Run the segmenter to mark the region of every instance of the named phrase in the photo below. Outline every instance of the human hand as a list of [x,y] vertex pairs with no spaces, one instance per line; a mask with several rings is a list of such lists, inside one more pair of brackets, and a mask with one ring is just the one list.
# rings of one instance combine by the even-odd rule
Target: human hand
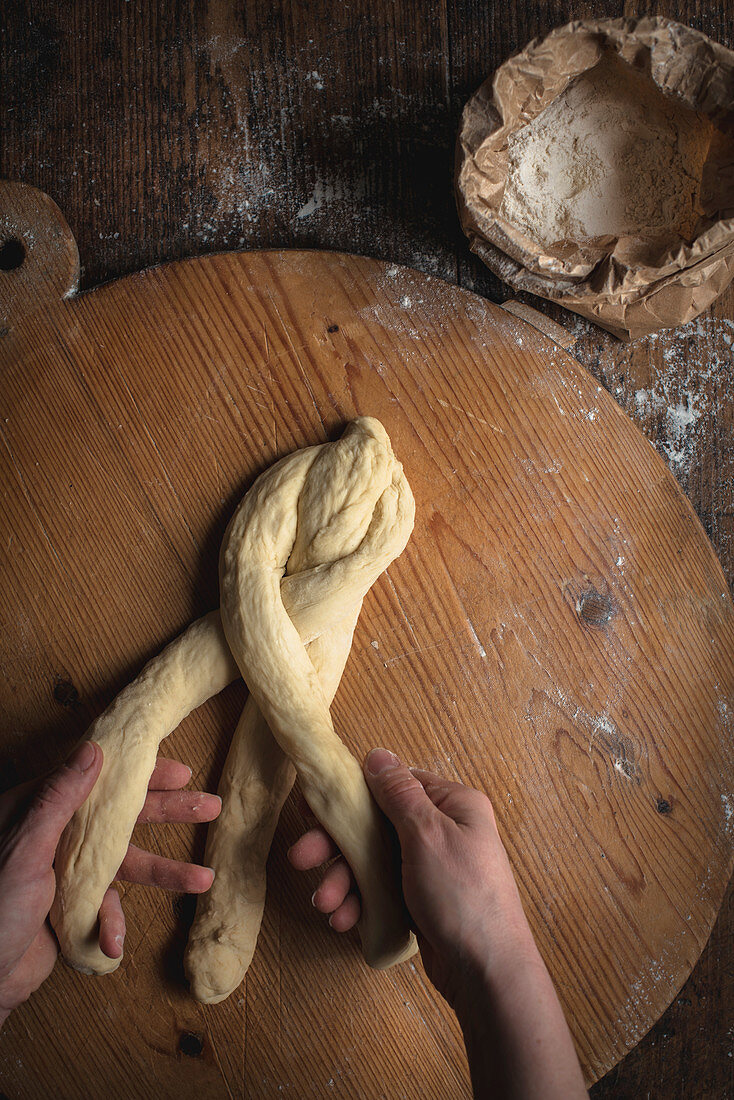
[[[389,751],[377,748],[365,760],[365,778],[376,802],[397,830],[401,853],[404,897],[415,926],[424,966],[430,979],[456,1011],[464,1034],[475,1096],[501,1096],[507,1100],[579,1100],[587,1095],[572,1038],[550,978],[532,936],[489,800],[483,794],[429,772],[407,768]],[[330,925],[338,931],[346,931],[359,921],[360,904],[352,874],[323,828],[305,833],[288,853],[294,867],[308,870],[336,856],[311,899],[319,910],[331,914]]]
[[[102,749],[93,742],[86,742],[77,748],[67,762],[40,783],[24,784],[0,795],[0,1023],[36,989],[52,971],[59,949],[47,919],[55,891],[53,863],[57,843],[68,821],[89,795],[102,769]],[[212,821],[220,813],[221,801],[216,795],[180,790],[191,778],[191,769],[178,762],[160,758],[151,776],[148,793],[138,821],[144,823]],[[172,860],[130,845],[115,879],[190,893],[206,892],[214,879],[212,869]],[[119,895],[111,885],[100,907],[100,948],[109,958],[120,958],[125,932],[125,923]]]
[[[401,847],[403,894],[417,933],[425,969],[432,982],[454,1007],[472,973],[484,973],[488,964],[521,954],[535,955],[535,948],[505,849],[500,839],[490,801],[484,794],[426,771],[407,768],[388,750],[376,749],[365,760],[365,778],[375,800],[396,829]],[[340,933],[351,929],[360,918],[360,903],[352,873],[325,831],[319,827],[306,832],[289,850],[289,859],[296,869],[309,870],[337,856],[325,872],[312,900],[317,909],[330,915],[330,926]]]

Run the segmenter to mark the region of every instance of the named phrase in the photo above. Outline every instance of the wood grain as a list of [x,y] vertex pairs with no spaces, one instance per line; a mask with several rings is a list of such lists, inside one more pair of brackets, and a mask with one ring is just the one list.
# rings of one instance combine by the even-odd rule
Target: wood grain
[[[2,628],[7,683],[2,699],[14,735],[5,745],[20,774],[58,757],[130,673],[194,616],[215,604],[217,545],[233,504],[261,468],[296,447],[331,437],[355,414],[370,412],[385,423],[417,497],[418,521],[409,548],[370,593],[335,709],[337,727],[357,754],[386,737],[404,755],[486,789],[492,796],[532,925],[567,1010],[588,1077],[595,1080],[644,1034],[686,978],[707,939],[730,868],[731,850],[724,802],[731,781],[729,708],[734,694],[734,613],[717,560],[675,479],[602,388],[556,345],[507,312],[414,271],[346,256],[312,253],[250,253],[167,265],[16,319],[2,343],[3,480],[8,489],[3,565],[11,583]],[[81,1059],[85,1085],[134,1097],[142,1071],[153,1089],[183,1095],[320,1095],[328,1085],[347,1096],[468,1096],[465,1060],[454,1020],[416,966],[376,975],[359,966],[355,943],[328,935],[309,909],[307,889],[285,870],[282,851],[302,826],[291,804],[275,846],[264,932],[242,995],[209,1009],[194,1004],[179,981],[186,916],[154,892],[130,890],[126,898],[129,932],[125,962],[111,978],[93,982],[61,968],[8,1026],[6,1071],[14,1096],[77,1095],[68,1072]],[[241,688],[189,718],[167,747],[193,764],[195,779],[211,780],[233,724]],[[54,691],[67,678],[85,705],[60,729]],[[42,1034],[53,1026],[60,1002],[75,1027],[37,1059]],[[164,840],[177,855],[192,851],[183,829]],[[126,1040],[112,1058],[106,1018]],[[204,1044],[193,1071],[185,1051],[198,1043]]]
[[2,311],[0,322],[4,334],[14,323],[16,315],[27,315],[30,306],[43,310],[47,302],[54,305],[77,289],[79,276],[79,256],[76,242],[60,210],[50,197],[37,189],[21,183],[0,180],[0,300]]
[[[500,301],[510,293],[470,255],[458,228],[450,191],[454,136],[462,105],[488,73],[531,38],[570,18],[645,14],[648,9],[636,3],[520,0],[497,7],[472,0],[393,3],[358,0],[348,5],[279,3],[173,0],[165,5],[9,0],[3,10],[0,62],[4,106],[0,174],[38,186],[56,198],[73,228],[85,261],[80,280],[87,287],[163,260],[234,247],[312,246],[357,251],[412,265]],[[627,347],[559,309],[527,298],[578,337],[573,353],[644,430],[683,486],[719,555],[729,581],[734,567],[731,368],[732,289],[701,322]],[[648,1037],[592,1092],[595,1097],[720,1098],[733,1092],[730,1026],[734,985],[734,894],[730,891],[707,949],[686,987]],[[687,22],[732,47],[732,0],[684,0],[676,5],[665,1],[654,12]],[[66,731],[103,703],[104,697],[56,707]],[[687,424],[667,413],[681,404],[695,413]],[[322,196],[309,215],[296,217],[317,192]]]

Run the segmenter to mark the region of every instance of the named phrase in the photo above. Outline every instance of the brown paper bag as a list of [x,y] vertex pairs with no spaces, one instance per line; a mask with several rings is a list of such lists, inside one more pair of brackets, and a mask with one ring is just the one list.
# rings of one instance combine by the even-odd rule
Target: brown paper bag
[[[662,18],[576,21],[530,43],[522,52],[505,62],[468,102],[463,113],[457,148],[456,194],[460,218],[472,248],[495,274],[515,288],[545,297],[591,319],[622,338],[633,338],[689,321],[710,305],[734,278],[734,53],[694,30]],[[599,142],[607,142],[609,150],[599,159]]]

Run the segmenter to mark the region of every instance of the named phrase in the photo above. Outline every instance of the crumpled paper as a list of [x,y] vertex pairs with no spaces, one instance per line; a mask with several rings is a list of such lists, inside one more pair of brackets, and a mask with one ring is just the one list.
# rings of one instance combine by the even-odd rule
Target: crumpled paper
[[[641,19],[587,20],[570,23],[533,42],[501,66],[477,91],[464,108],[457,146],[456,195],[461,223],[472,249],[494,273],[517,290],[540,295],[586,317],[623,339],[632,339],[691,320],[712,304],[734,278],[734,53],[695,30],[666,19],[645,17]],[[575,240],[568,238],[545,245],[500,214],[509,168],[508,143],[511,135],[529,124],[579,76],[595,67],[612,53],[643,77],[716,128],[702,171],[700,198],[703,210],[690,241],[671,231],[666,240],[627,236]]]

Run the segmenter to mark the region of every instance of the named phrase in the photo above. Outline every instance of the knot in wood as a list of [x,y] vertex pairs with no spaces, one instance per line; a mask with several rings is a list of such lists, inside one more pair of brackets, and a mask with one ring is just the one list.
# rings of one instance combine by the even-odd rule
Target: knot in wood
[[579,597],[578,610],[581,619],[592,625],[602,625],[610,620],[614,611],[613,603],[609,596],[598,592],[593,588]]
[[78,691],[71,681],[62,677],[58,677],[54,683],[53,694],[55,701],[62,706],[72,708],[76,707],[79,701],[79,695]]
[[179,1050],[188,1057],[195,1058],[202,1056],[204,1048],[204,1040],[202,1036],[196,1033],[188,1031],[183,1031],[179,1038]]

